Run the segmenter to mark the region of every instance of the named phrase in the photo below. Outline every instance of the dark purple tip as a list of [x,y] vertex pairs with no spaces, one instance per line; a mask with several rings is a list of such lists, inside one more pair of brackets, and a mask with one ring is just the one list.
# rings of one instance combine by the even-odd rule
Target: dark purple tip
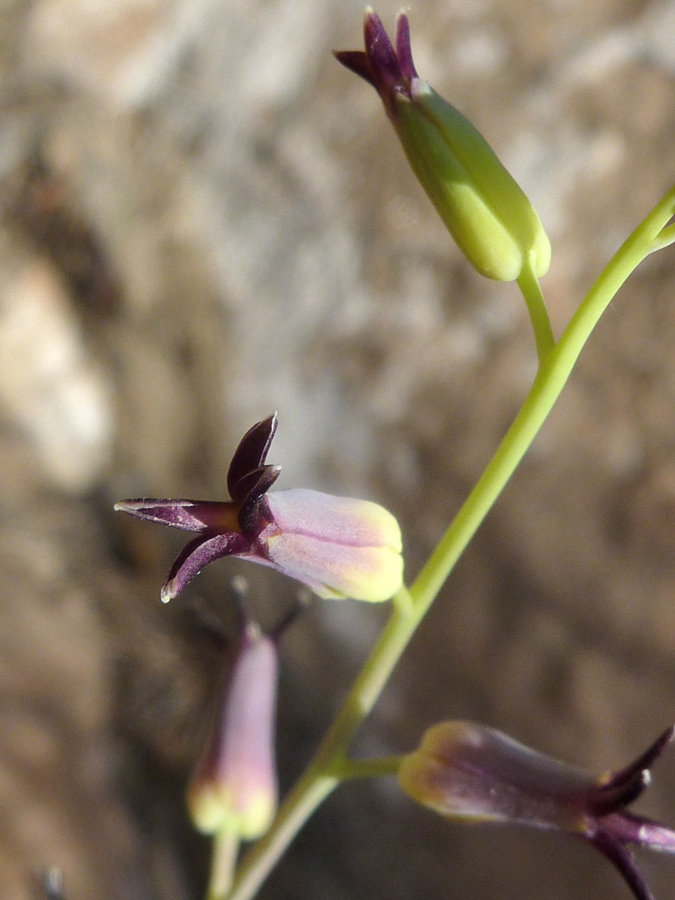
[[672,740],[675,733],[675,727],[671,727],[662,733],[652,745],[635,760],[623,769],[611,775],[600,788],[595,791],[591,800],[591,804],[594,814],[602,816],[628,805],[638,798],[643,791],[650,785],[650,768]]
[[418,77],[414,64],[412,56],[410,33],[409,23],[407,15],[401,11],[396,22],[396,54],[401,72],[404,78],[409,81]]
[[334,54],[339,62],[374,86],[381,98],[391,119],[396,119],[395,97],[397,93],[411,98],[411,82],[417,75],[412,57],[409,24],[406,14],[399,14],[396,26],[396,49],[392,44],[379,17],[372,9],[367,8],[364,19],[364,31],[365,51],[339,51]]
[[228,471],[227,480],[228,491],[233,501],[239,503],[245,499],[250,489],[250,485],[244,480],[248,475],[263,466],[278,424],[277,413],[269,417],[253,426],[242,438],[234,454]]
[[381,20],[373,10],[368,9],[364,19],[364,34],[366,53],[372,68],[378,78],[393,82],[401,81],[401,69],[393,46],[385,30]]
[[333,55],[342,65],[368,82],[371,86],[375,87],[372,72],[368,58],[364,51],[333,51]]

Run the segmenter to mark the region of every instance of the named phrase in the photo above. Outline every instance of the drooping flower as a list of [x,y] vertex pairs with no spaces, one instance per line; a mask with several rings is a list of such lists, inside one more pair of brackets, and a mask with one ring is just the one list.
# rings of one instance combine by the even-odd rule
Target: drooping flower
[[471,122],[442,98],[418,76],[413,62],[407,16],[402,13],[397,18],[395,48],[391,43],[378,16],[367,8],[364,25],[365,51],[340,51],[335,54],[340,62],[375,87],[396,130],[411,167],[458,245],[469,261],[480,273],[492,279],[510,281],[518,278],[527,264],[539,278],[549,269],[551,252],[550,243],[538,217],[524,193]]
[[394,516],[378,504],[363,500],[339,497],[300,488],[266,494],[279,475],[281,468],[264,463],[277,426],[276,413],[252,427],[242,439],[232,459],[227,478],[231,502],[221,502],[180,499],[148,499],[126,500],[116,504],[114,508],[140,518],[197,533],[196,537],[185,546],[174,563],[161,593],[164,603],[173,598],[210,562],[225,556],[234,556],[267,565],[305,584],[322,598],[351,598],[368,601],[384,601],[393,596],[402,584],[403,561],[400,529]]
[[230,834],[241,840],[254,840],[266,832],[275,814],[278,794],[274,742],[278,666],[276,636],[262,634],[258,626],[248,621],[243,630],[232,658],[225,663],[225,669],[206,743],[188,787],[188,808],[196,828],[204,834]]
[[651,782],[650,768],[675,735],[675,727],[668,729],[636,760],[620,771],[599,776],[558,761],[528,748],[500,732],[468,722],[452,721],[436,725],[426,732],[418,749],[403,758],[398,777],[401,787],[413,800],[453,819],[520,825],[566,832],[590,842],[617,867],[638,900],[654,900],[626,845],[630,844],[675,854],[675,831],[626,810]]

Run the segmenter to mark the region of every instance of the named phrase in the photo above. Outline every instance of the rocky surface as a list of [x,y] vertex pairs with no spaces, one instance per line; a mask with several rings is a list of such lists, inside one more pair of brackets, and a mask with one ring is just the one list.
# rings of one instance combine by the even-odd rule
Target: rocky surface
[[[200,897],[207,873],[207,847],[191,833],[181,800],[216,675],[200,621],[231,618],[230,577],[242,567],[222,562],[166,609],[157,592],[180,538],[112,515],[115,498],[146,495],[222,497],[229,455],[247,426],[278,408],[281,422],[270,460],[283,466],[282,486],[303,485],[380,500],[400,517],[412,576],[487,461],[529,384],[535,361],[526,313],[514,287],[487,283],[469,270],[411,176],[374,93],[331,60],[331,47],[359,47],[361,8],[354,0],[229,0],[7,0],[0,8],[0,756],[0,897],[40,898],[43,873],[58,868],[67,900]],[[358,746],[365,752],[396,752],[413,746],[424,727],[447,716],[478,719],[572,762],[602,770],[626,763],[675,717],[675,364],[674,255],[669,250],[647,262],[616,299],[591,340],[555,412],[424,624]],[[552,238],[555,256],[544,290],[558,333],[611,251],[675,179],[675,4],[670,0],[535,0],[430,0],[410,10],[418,69],[478,124],[532,198]],[[613,898],[625,890],[601,859],[569,841],[448,825],[406,803],[389,784],[345,787],[320,811],[263,890],[263,897],[514,898]],[[346,604],[313,605],[284,641],[279,743],[284,784],[300,770],[376,632],[382,612]],[[294,597],[293,587],[263,570],[248,573],[255,610],[269,623]],[[675,762],[666,754],[644,809],[675,824]],[[644,860],[657,896],[667,897],[673,880],[672,860]],[[388,0],[378,11],[390,27],[398,6]]]

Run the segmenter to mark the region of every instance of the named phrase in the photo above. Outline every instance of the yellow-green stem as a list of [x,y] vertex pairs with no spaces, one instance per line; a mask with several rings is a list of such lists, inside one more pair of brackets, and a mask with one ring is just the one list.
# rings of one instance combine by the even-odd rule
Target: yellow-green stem
[[547,358],[555,342],[541,287],[528,261],[524,267],[517,282],[526,303],[534,334],[538,359],[540,364]]
[[222,900],[227,894],[231,885],[239,844],[239,837],[230,831],[223,831],[215,835],[213,843],[211,876],[206,900]]
[[400,754],[386,757],[377,757],[358,759],[344,759],[335,761],[331,767],[331,771],[340,781],[369,778],[393,776],[397,775],[403,758]]

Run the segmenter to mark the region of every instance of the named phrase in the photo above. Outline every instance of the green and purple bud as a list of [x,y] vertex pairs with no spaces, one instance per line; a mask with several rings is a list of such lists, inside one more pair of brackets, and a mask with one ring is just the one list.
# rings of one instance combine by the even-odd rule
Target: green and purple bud
[[651,783],[650,767],[674,737],[675,728],[668,729],[635,761],[619,772],[599,776],[555,760],[528,748],[500,732],[468,722],[452,721],[436,725],[426,732],[418,749],[404,758],[399,769],[399,782],[405,793],[415,801],[447,817],[467,821],[509,824],[566,832],[590,842],[618,868],[638,900],[654,900],[626,845],[630,844],[675,854],[675,831],[625,810]]
[[417,74],[412,57],[408,19],[402,12],[397,18],[395,48],[391,43],[378,16],[367,8],[364,25],[365,51],[341,51],[335,53],[337,60],[375,87],[396,130],[411,167],[458,245],[474,268],[487,277],[502,281],[517,280],[527,265],[536,277],[542,277],[549,269],[551,253],[550,243],[539,219],[523,191],[502,164],[477,129],[456,109],[444,100]]
[[263,635],[254,623],[246,624],[219,693],[206,743],[188,787],[188,806],[194,826],[204,834],[231,834],[242,840],[255,840],[267,831],[276,812],[278,794],[274,742],[278,669],[276,637]]
[[401,533],[395,517],[378,504],[362,500],[338,497],[311,490],[296,489],[266,494],[280,473],[280,468],[264,463],[277,426],[275,414],[256,425],[243,437],[233,457],[228,473],[229,502],[151,499],[125,500],[114,507],[137,517],[197,533],[197,537],[187,544],[174,563],[161,593],[164,603],[173,598],[209,563],[221,557],[232,556],[257,562],[275,569],[303,583],[323,598],[346,598],[375,602],[390,599],[402,585],[403,569]]

